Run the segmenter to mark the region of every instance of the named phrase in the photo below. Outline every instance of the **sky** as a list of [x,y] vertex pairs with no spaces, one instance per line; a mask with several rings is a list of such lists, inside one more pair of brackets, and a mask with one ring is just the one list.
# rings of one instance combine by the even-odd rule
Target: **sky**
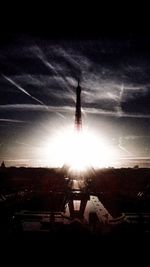
[[[20,34],[15,33],[4,38],[4,41],[0,43],[0,161],[4,160],[7,166],[53,166],[53,152],[52,148],[53,144],[66,129],[74,126],[74,118],[77,81],[79,77],[82,90],[81,96],[83,128],[90,132],[94,132],[95,136],[103,143],[112,148],[117,154],[117,159],[115,158],[114,166],[132,166],[136,165],[149,167],[150,161],[150,53],[150,36],[146,35],[128,34],[124,36],[120,35],[102,36],[83,38],[48,38],[43,35],[29,34],[24,33]],[[103,151],[100,150],[97,157],[102,158]],[[50,153],[46,155],[48,149]]]

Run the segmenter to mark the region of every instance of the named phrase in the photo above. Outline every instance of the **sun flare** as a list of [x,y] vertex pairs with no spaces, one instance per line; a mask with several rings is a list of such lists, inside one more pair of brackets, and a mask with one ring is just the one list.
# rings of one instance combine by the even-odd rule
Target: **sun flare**
[[76,170],[81,171],[85,170],[91,166],[95,168],[106,167],[110,166],[112,161],[115,157],[115,153],[111,145],[106,142],[105,138],[100,137],[92,132],[87,130],[77,131],[73,128],[66,128],[68,129],[62,130],[53,137],[52,137],[50,141],[44,149],[44,153],[43,156],[45,157],[46,161],[50,160],[53,165],[60,167],[65,164],[69,166],[71,170]]

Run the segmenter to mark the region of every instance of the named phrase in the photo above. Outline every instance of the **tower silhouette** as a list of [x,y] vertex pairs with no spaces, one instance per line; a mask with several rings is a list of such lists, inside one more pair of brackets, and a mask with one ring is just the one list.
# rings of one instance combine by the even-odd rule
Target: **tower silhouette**
[[82,123],[81,108],[81,88],[79,82],[80,84],[79,78],[78,80],[78,84],[76,90],[76,104],[75,119],[75,128],[79,131],[80,131],[82,127]]

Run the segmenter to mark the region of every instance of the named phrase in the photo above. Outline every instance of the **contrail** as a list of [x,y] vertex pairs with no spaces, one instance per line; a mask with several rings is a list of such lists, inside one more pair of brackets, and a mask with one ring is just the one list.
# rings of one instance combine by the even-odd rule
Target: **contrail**
[[122,84],[120,88],[120,91],[118,101],[118,107],[117,105],[116,110],[119,116],[121,117],[122,113],[121,102],[124,90],[124,84]]
[[19,90],[30,97],[31,98],[37,102],[45,106],[46,107],[44,103],[30,94],[23,88],[10,78],[3,74],[1,75],[9,82],[13,85]]
[[130,152],[125,148],[120,145],[118,145],[119,148],[130,155],[132,155],[132,153]]
[[[41,101],[30,94],[23,88],[10,78],[3,74],[1,75],[9,82],[13,85],[19,90],[25,94],[27,95],[34,100],[39,103],[47,109],[49,109],[47,105],[43,104],[45,103]],[[64,119],[66,118],[61,114],[58,112],[56,112],[57,115]]]
[[[8,104],[4,105],[0,105],[0,110],[19,110],[36,111],[45,111],[45,106],[37,104]],[[64,111],[65,112],[72,111],[75,109],[71,106],[47,106],[48,110],[48,111],[53,112],[60,113]]]
[[66,117],[60,113],[58,112],[56,112],[57,115],[66,120]]
[[38,146],[34,146],[26,143],[16,141],[16,142],[13,143],[17,144],[22,145],[26,147],[34,148]]
[[132,156],[134,155],[124,147],[123,147],[121,143],[122,143],[122,138],[119,138],[119,140],[118,147],[129,155]]
[[[64,85],[67,89],[68,91],[72,93],[72,91],[68,86],[67,84],[68,82],[66,78],[67,77],[62,76],[64,77],[62,77],[61,71],[56,70],[56,69],[53,65],[53,64],[48,61],[46,56],[42,50],[39,46],[37,46],[38,52],[37,56],[40,58],[44,65],[45,64],[56,76],[57,77],[61,77],[63,81]],[[62,87],[62,83],[58,80],[55,81],[59,84],[60,87]],[[75,102],[74,98],[73,99]]]
[[0,119],[0,121],[4,122],[8,122],[19,123],[27,123],[29,122],[20,120],[8,119],[2,119],[4,118]]

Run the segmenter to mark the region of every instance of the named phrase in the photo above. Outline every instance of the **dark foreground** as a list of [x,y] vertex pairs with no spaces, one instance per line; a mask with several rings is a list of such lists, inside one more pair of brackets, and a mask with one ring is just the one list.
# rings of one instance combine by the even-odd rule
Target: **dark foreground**
[[[64,251],[66,258],[69,252],[76,257],[85,249],[87,257],[93,253],[97,253],[97,257],[106,253],[120,251],[124,256],[131,253],[131,255],[134,248],[138,251],[147,250],[147,245],[150,241],[150,169],[108,169],[96,171],[90,170],[85,174],[81,174],[77,176],[68,176],[68,171],[66,168],[62,169],[22,168],[0,168],[0,237],[2,250],[9,251],[16,251],[27,255],[36,253],[36,258],[42,253],[48,256],[52,256],[59,251]],[[77,208],[80,201],[80,209]]]

